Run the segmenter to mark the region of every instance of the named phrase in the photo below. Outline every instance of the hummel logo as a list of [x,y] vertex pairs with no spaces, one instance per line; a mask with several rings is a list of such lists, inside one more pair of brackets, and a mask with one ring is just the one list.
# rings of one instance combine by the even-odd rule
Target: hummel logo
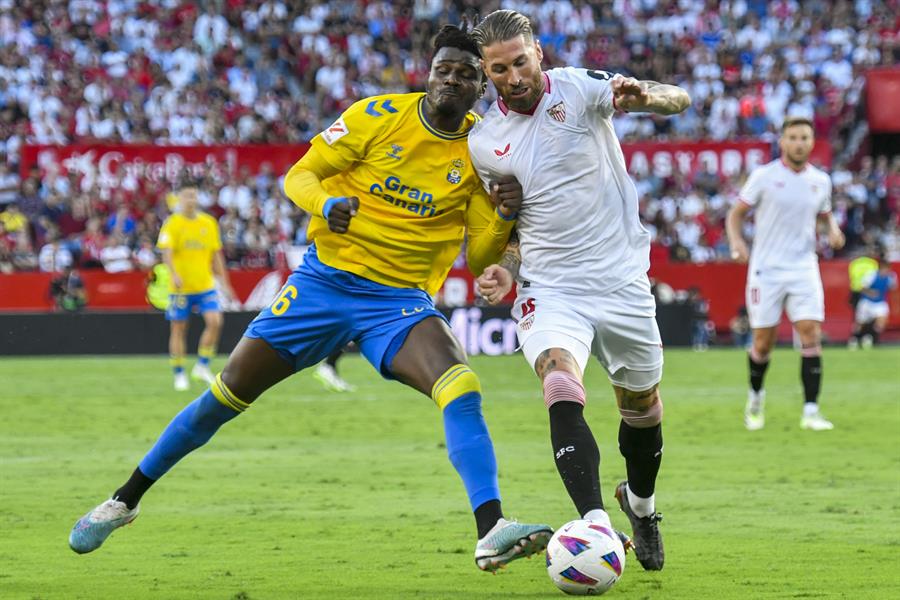
[[503,150],[498,149],[494,149],[494,153],[499,157],[503,157],[509,153],[510,149],[510,143],[508,143]]
[[403,147],[396,144],[391,144],[392,151],[387,153],[387,156],[395,159],[399,160],[402,158],[398,155],[403,149]]

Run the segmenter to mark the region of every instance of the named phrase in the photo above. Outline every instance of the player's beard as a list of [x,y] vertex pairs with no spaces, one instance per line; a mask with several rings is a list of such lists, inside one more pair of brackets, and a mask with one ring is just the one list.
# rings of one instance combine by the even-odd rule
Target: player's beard
[[791,166],[795,168],[802,168],[807,162],[809,158],[810,151],[800,150],[796,152],[787,152],[786,156]]
[[518,112],[525,112],[531,109],[542,95],[544,91],[543,73],[539,68],[534,78],[527,83],[531,93],[522,98],[512,98],[513,87],[508,88],[506,96],[504,100],[508,107]]

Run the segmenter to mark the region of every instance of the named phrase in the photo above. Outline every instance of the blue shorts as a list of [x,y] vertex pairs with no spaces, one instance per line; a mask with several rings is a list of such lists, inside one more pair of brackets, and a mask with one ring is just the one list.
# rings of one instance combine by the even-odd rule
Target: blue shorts
[[220,306],[218,300],[217,292],[213,289],[208,291],[194,294],[171,294],[170,297],[169,305],[166,311],[166,319],[170,321],[178,321],[187,320],[195,306],[200,314],[212,311],[220,311]]
[[385,378],[392,379],[389,367],[413,326],[432,315],[447,321],[435,307],[431,296],[423,290],[411,288],[398,288],[380,284],[348,272],[330,267],[319,261],[314,244],[306,254],[302,263],[291,275],[274,301],[255,318],[244,333],[246,337],[263,339],[298,371],[316,364],[351,341],[356,341],[362,354]]

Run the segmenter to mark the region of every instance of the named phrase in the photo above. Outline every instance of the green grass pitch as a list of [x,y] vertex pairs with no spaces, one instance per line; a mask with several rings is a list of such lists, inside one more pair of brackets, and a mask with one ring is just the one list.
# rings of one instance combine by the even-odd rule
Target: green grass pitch
[[[139,520],[113,534],[101,550],[80,557],[66,547],[73,522],[125,480],[169,419],[198,393],[173,393],[165,358],[0,359],[0,523],[0,599],[142,599],[421,598],[425,599],[562,598],[545,573],[543,558],[517,562],[496,576],[478,571],[473,563],[474,526],[460,481],[447,460],[440,417],[431,401],[395,383],[383,381],[358,356],[344,359],[341,372],[360,389],[345,395],[324,392],[307,372],[283,383],[178,466],[145,496]],[[746,357],[740,351],[667,351],[663,395],[665,403],[665,454],[657,492],[668,559],[663,572],[645,573],[631,557],[611,597],[640,599],[899,598],[900,589],[900,348],[863,352],[825,350],[823,412],[837,424],[833,432],[800,431],[799,355],[786,349],[776,352],[768,375],[768,428],[754,434],[743,430],[741,414],[746,394]],[[520,356],[473,358],[485,390],[485,412],[497,449],[506,515],[558,526],[576,516],[554,468],[540,387]],[[601,449],[604,496],[616,526],[627,527],[611,493],[625,470],[615,442],[619,418],[603,370],[594,363],[587,372],[588,415]]]

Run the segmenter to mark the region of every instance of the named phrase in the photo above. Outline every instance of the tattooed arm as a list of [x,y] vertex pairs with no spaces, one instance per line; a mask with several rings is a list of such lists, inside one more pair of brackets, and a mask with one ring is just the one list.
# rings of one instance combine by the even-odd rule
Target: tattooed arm
[[614,104],[618,109],[630,112],[650,112],[663,115],[672,115],[680,113],[687,109],[691,102],[690,96],[684,89],[674,85],[664,84],[647,80],[640,81],[634,78],[618,77],[612,80],[611,84],[613,92]]
[[517,278],[521,264],[521,256],[519,246],[519,240],[517,230],[513,229],[510,234],[508,243],[501,259],[499,265],[508,271],[513,279]]
[[513,229],[506,247],[499,263],[486,267],[482,275],[475,280],[479,294],[491,304],[497,304],[507,295],[512,288],[513,283],[518,275],[521,259],[517,231]]

